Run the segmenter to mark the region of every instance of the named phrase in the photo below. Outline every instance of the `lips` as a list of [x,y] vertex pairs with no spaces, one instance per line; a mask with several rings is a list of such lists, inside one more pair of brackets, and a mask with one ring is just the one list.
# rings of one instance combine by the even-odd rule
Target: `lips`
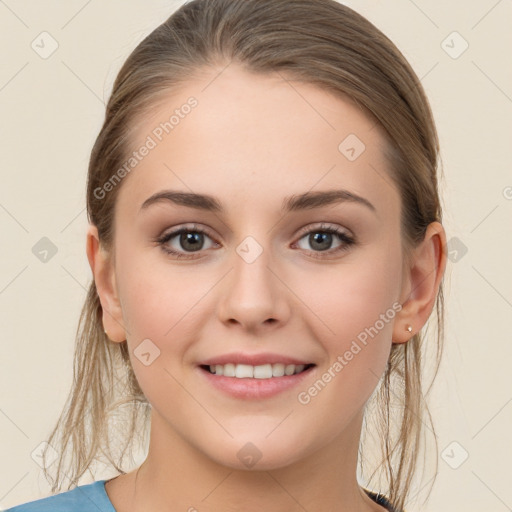
[[282,354],[266,352],[262,353],[232,352],[203,360],[196,366],[200,379],[227,395],[237,399],[263,399],[272,397],[292,389],[316,372],[316,364],[306,358],[302,359]]
[[273,353],[262,353],[252,354],[237,352],[233,353],[225,354],[210,358],[200,362],[198,366],[211,366],[231,364],[237,365],[238,364],[254,366],[258,366],[270,364],[296,365],[294,366],[305,365],[303,366],[314,364],[312,361],[307,360],[303,360],[293,357],[285,355]]
[[[211,388],[219,390],[224,394],[239,400],[256,400],[269,399],[276,396],[296,388],[307,379],[313,378],[316,374],[317,370],[317,366],[313,364],[307,365],[298,365],[295,369],[295,373],[289,375],[285,374],[281,376],[270,376],[268,372],[268,365],[259,365],[261,369],[259,374],[251,376],[250,370],[255,371],[259,366],[252,367],[248,365],[238,364],[235,368],[242,367],[239,371],[239,376],[227,376],[223,374],[212,373],[209,366],[203,365],[197,366],[197,374],[200,380],[206,383]],[[229,367],[230,363],[222,367],[224,368]],[[302,367],[302,371],[298,372],[296,371]],[[215,368],[221,367],[221,365],[216,365]]]

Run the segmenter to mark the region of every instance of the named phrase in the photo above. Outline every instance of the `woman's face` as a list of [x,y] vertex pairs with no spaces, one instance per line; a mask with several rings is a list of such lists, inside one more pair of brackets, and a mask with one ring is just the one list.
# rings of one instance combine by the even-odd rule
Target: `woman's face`
[[[383,154],[384,139],[378,127],[358,107],[313,86],[284,80],[278,75],[252,75],[233,65],[204,74],[173,94],[137,126],[133,147],[137,153],[120,185],[115,214],[115,257],[112,277],[121,312],[116,322],[109,323],[109,333],[123,325],[119,340],[126,336],[135,375],[152,408],[152,429],[161,444],[178,439],[215,462],[235,468],[278,468],[335,445],[353,448],[365,405],[386,366],[403,293],[399,193],[392,183]],[[255,363],[251,366],[219,366],[228,376],[211,374],[201,366],[218,359],[220,363]],[[278,377],[292,361],[308,365],[300,375]],[[229,377],[231,372],[255,371],[260,378]],[[338,191],[337,200],[327,201],[322,194]],[[181,228],[187,232],[156,241]],[[157,200],[150,200],[156,194],[168,194]]]

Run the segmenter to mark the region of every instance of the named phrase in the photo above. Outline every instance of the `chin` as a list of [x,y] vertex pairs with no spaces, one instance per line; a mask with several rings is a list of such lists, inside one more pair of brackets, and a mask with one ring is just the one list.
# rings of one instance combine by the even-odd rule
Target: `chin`
[[236,470],[257,471],[264,471],[278,469],[288,466],[301,459],[305,454],[302,450],[298,451],[298,446],[303,447],[305,443],[290,437],[277,436],[272,440],[262,435],[254,436],[252,442],[250,435],[245,434],[241,439],[234,439],[224,445],[222,450],[215,453],[210,453],[210,457],[219,464]]

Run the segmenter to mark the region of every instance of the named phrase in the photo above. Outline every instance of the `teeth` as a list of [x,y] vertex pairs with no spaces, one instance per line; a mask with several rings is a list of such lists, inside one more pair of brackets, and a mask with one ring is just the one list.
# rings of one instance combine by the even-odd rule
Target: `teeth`
[[238,378],[251,378],[253,377],[254,367],[249,365],[241,364],[237,364],[235,370],[235,377]]
[[306,366],[302,364],[300,365],[286,365],[279,363],[255,366],[244,364],[233,364],[229,363],[224,365],[209,365],[210,372],[217,375],[221,375],[229,377],[242,378],[247,378],[268,379],[274,377],[288,376],[302,372]]

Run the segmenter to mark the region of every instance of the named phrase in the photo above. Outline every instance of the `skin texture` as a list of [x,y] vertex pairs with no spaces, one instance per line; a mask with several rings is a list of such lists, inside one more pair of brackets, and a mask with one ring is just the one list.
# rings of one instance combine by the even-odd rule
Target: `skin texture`
[[[364,407],[384,371],[392,343],[404,343],[425,324],[433,308],[446,263],[446,237],[441,223],[431,223],[410,267],[405,267],[400,242],[400,197],[389,176],[382,150],[385,142],[378,126],[358,107],[312,85],[286,81],[279,75],[254,75],[233,64],[225,69],[211,69],[176,91],[137,125],[133,148],[138,148],[160,122],[193,95],[199,103],[123,180],[116,205],[114,251],[110,254],[99,245],[97,229],[91,224],[87,236],[87,254],[104,311],[103,324],[112,342],[127,341],[136,378],[153,408],[149,454],[140,468],[106,483],[107,492],[118,512],[141,510],[260,511],[383,511],[360,489],[355,474]],[[209,386],[196,366],[204,359],[233,351],[281,353],[316,363],[315,369],[300,386],[263,400],[233,398]],[[300,404],[296,395],[312,386],[349,348],[358,335],[391,310],[394,303],[403,306],[308,404]],[[285,214],[280,211],[282,200],[289,195],[344,188],[372,202],[375,212],[353,201]],[[148,196],[165,189],[216,195],[226,211],[220,214],[162,202],[139,211]],[[190,222],[208,231],[202,250],[195,252],[175,237],[166,245],[195,258],[186,260],[167,255],[154,239]],[[325,252],[300,228],[322,233],[320,223],[339,228],[357,241],[343,251],[333,252],[345,243],[335,235]],[[351,162],[337,148],[350,133],[365,143],[365,152]],[[132,353],[145,338],[159,348],[161,354],[147,367]],[[247,235],[253,237],[263,252],[248,264],[236,250]],[[249,469],[236,454],[249,442],[256,446],[262,457]]]

